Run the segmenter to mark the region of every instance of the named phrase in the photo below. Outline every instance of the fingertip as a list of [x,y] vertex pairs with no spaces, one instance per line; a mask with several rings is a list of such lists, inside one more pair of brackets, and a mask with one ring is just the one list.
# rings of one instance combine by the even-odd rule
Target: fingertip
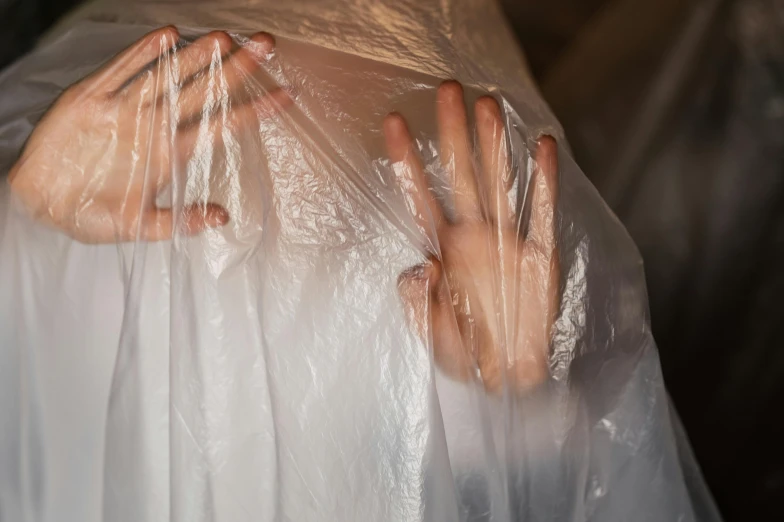
[[406,122],[403,116],[396,112],[392,112],[386,116],[383,123],[383,131],[386,142],[387,151],[392,161],[397,162],[405,160],[411,141]]
[[430,287],[434,286],[440,281],[442,272],[440,261],[431,258],[428,262],[417,265],[410,268],[401,273],[398,278],[398,286],[401,290],[406,288],[411,284],[427,282]]
[[549,135],[542,135],[537,141],[537,149],[535,155],[535,160],[539,168],[549,174],[554,174],[557,170],[557,143],[553,137]]
[[488,123],[488,122],[493,123],[502,121],[500,107],[496,99],[488,95],[484,95],[477,99],[475,103],[475,113],[478,121]]
[[215,228],[223,226],[227,224],[230,218],[227,210],[222,206],[212,203],[207,203],[205,210],[205,216],[204,220],[206,225],[211,228]]
[[457,80],[447,80],[440,85],[437,92],[437,103],[451,103],[462,102],[463,100],[464,93],[462,85]]
[[384,131],[387,132],[392,132],[401,130],[406,128],[406,123],[404,117],[400,113],[396,112],[390,112],[385,118],[383,123]]
[[151,40],[164,42],[170,46],[174,45],[180,38],[180,34],[176,26],[172,25],[168,25],[160,28],[156,30],[149,34]]
[[272,35],[266,32],[259,32],[251,36],[250,41],[253,52],[268,58],[274,50],[276,45],[276,40]]
[[276,41],[273,35],[267,32],[258,32],[251,36],[251,40],[257,43],[272,46],[276,45]]
[[165,33],[174,36],[179,37],[180,34],[177,28],[174,24],[168,24],[159,29]]
[[511,381],[512,388],[518,393],[523,394],[530,392],[544,383],[549,376],[549,373],[546,361],[542,358],[538,357],[533,357],[523,360],[516,361],[512,367],[508,375]]
[[197,204],[190,207],[185,211],[185,232],[189,235],[197,234],[208,228],[218,228],[225,225],[229,220],[228,212],[220,205],[213,203],[208,203],[204,204]]
[[214,41],[216,46],[220,51],[222,55],[230,51],[233,45],[233,39],[228,33],[224,31],[217,30],[209,33],[203,38]]
[[555,140],[552,136],[544,134],[537,141],[538,149],[546,153],[553,153],[557,148],[557,144]]
[[176,46],[180,40],[180,35],[178,29],[173,25],[168,25],[154,30],[148,33],[138,41],[133,52],[134,56],[144,56],[145,58],[159,55],[161,53]]

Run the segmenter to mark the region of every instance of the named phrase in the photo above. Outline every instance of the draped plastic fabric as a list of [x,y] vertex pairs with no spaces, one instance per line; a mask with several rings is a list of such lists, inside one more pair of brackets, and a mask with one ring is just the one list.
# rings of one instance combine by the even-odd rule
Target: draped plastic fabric
[[784,360],[779,331],[784,309],[780,296],[784,290],[784,103],[784,4],[778,0],[701,0],[690,5],[684,2],[679,24],[650,43],[632,61],[607,70],[601,96],[571,110],[571,126],[559,111],[579,163],[627,228],[642,254],[650,293],[652,320],[668,388],[686,427],[705,475],[726,520],[763,520],[778,510],[784,489],[784,446],[784,425],[776,420],[784,398]]
[[[4,521],[235,521],[239,520],[518,521],[706,521],[719,520],[666,395],[650,330],[642,265],[634,244],[568,155],[560,130],[527,75],[523,57],[494,4],[478,0],[430,2],[298,1],[138,1],[92,3],[64,21],[36,50],[0,75],[0,170],[30,169],[30,157],[47,158],[40,191],[56,195],[35,209],[3,184],[0,239],[0,517]],[[438,355],[441,327],[435,325],[427,283],[401,299],[401,280],[433,258],[445,262],[449,243],[436,216],[416,205],[418,185],[384,149],[381,128],[393,110],[407,120],[416,154],[450,226],[466,222],[435,124],[437,88],[446,78],[462,82],[469,107],[487,92],[500,104],[505,132],[498,148],[483,147],[469,115],[474,171],[489,158],[508,158],[503,188],[480,190],[484,217],[494,205],[509,204],[513,226],[487,233],[471,253],[486,263],[467,267],[492,285],[478,289],[500,359],[535,356],[526,340],[546,331],[544,374],[522,390],[505,374],[488,387],[481,356],[470,375],[457,377]],[[253,46],[248,37],[259,30],[275,34],[276,46],[230,93],[231,60],[216,52],[192,78],[174,32],[158,32],[160,57],[127,81],[121,74],[133,54],[106,68],[102,64],[152,30],[165,24],[176,24],[183,41],[193,42],[212,29],[228,30],[234,47]],[[504,266],[507,246],[528,244],[537,207],[537,141],[545,134],[556,137],[558,198],[552,217],[553,242],[533,248],[531,267],[558,267],[553,315],[523,304],[548,284],[524,263],[522,271]],[[122,221],[144,203],[128,196],[138,188],[174,215],[172,240],[147,241],[148,221]],[[189,234],[191,208],[224,207],[229,222]],[[250,112],[252,125],[237,125],[235,91],[246,98],[273,101]],[[480,346],[481,328],[468,320],[452,343]],[[39,119],[66,88],[95,71],[81,86],[65,92],[18,157]],[[196,112],[185,111],[188,85],[202,85]],[[86,189],[76,199],[57,198],[78,176]],[[107,193],[118,211],[119,221],[104,218]],[[92,104],[95,92],[112,85],[113,93]],[[76,107],[59,122],[56,106]],[[276,95],[282,90],[292,94],[289,107]],[[103,230],[97,240],[86,229]]]

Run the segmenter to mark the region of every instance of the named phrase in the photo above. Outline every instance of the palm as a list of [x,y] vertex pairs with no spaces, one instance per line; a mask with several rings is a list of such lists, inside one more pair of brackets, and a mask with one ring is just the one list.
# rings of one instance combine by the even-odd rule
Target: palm
[[[236,52],[230,53],[234,41],[225,33],[213,32],[184,47],[174,47],[180,39],[175,28],[166,27],[148,34],[92,75],[66,91],[37,126],[20,158],[11,171],[12,188],[36,216],[85,242],[143,239],[164,239],[172,236],[173,217],[170,209],[155,207],[156,196],[171,182],[173,167],[183,164],[193,154],[197,136],[206,135],[216,146],[224,130],[257,124],[257,118],[288,102],[288,98],[279,90],[262,97],[262,90],[247,92],[256,83],[246,81],[273,48],[274,40],[267,34],[257,34]],[[227,212],[214,204],[185,209],[185,233],[195,233],[206,227],[224,224],[228,218]]]
[[557,183],[556,147],[551,137],[540,140],[531,185],[531,218],[524,238],[507,199],[507,191],[511,176],[500,110],[493,98],[485,97],[477,101],[476,115],[481,166],[474,169],[460,84],[448,81],[438,90],[438,105],[441,157],[452,176],[456,217],[448,219],[431,193],[404,120],[399,115],[390,115],[385,125],[388,151],[404,184],[412,188],[416,218],[428,235],[434,254],[426,265],[407,271],[400,279],[401,294],[423,335],[431,334],[436,361],[451,375],[464,380],[477,370],[488,390],[499,391],[506,381],[517,391],[527,390],[543,381],[547,373],[547,355],[550,331],[557,303],[559,273],[554,224]]

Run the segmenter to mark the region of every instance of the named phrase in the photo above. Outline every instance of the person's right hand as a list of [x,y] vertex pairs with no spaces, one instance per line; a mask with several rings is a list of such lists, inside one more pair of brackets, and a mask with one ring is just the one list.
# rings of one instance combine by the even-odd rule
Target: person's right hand
[[230,217],[224,208],[210,203],[188,207],[179,221],[170,209],[156,207],[156,197],[171,182],[173,166],[183,164],[194,152],[198,139],[216,147],[227,130],[233,133],[244,127],[258,129],[259,119],[273,114],[292,100],[280,89],[265,92],[251,76],[274,49],[274,38],[262,32],[237,46],[225,32],[213,32],[183,47],[176,27],[165,27],[149,33],[90,76],[67,89],[38,124],[15,165],[11,168],[9,179],[13,190],[34,217],[58,228],[79,241],[90,243],[171,239],[176,221],[185,235],[225,224]]

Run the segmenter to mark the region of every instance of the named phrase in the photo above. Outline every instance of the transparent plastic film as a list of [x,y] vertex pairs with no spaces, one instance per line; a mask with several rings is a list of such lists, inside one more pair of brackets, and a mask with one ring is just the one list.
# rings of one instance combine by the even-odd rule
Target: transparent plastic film
[[[342,520],[510,521],[710,520],[711,503],[668,403],[648,322],[642,263],[633,244],[569,156],[557,125],[529,81],[522,60],[494,6],[475,24],[479,3],[294,2],[285,4],[174,2],[91,3],[64,22],[39,48],[0,77],[0,114],[0,167],[9,171],[0,224],[1,410],[9,423],[0,440],[0,519],[105,521]],[[432,32],[420,35],[409,31],[427,21]]]

